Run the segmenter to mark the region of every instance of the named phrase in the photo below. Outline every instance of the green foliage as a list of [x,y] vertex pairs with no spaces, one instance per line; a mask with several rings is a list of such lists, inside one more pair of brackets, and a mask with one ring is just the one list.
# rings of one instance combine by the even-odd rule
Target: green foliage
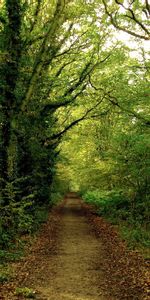
[[16,295],[20,296],[24,296],[25,298],[29,298],[34,299],[36,297],[35,293],[36,292],[31,289],[27,287],[20,287],[22,288],[17,287],[16,290]]
[[[0,250],[0,264],[3,263],[11,262],[15,261],[20,260],[20,259],[23,254],[22,250],[10,249],[10,251],[6,250]],[[14,245],[13,246],[14,248]]]
[[47,206],[37,206],[34,213],[34,218],[33,229],[36,230],[38,229],[41,224],[47,221],[49,211],[49,207]]
[[150,237],[147,212],[149,208],[145,206],[145,202],[137,202],[133,209],[130,199],[127,199],[123,193],[122,190],[118,191],[114,190],[110,191],[101,191],[96,190],[92,191],[88,191],[82,195],[84,201],[95,206],[98,214],[108,219],[112,224],[119,225],[119,228],[122,238],[126,240],[130,248],[141,247],[150,247]]
[[34,204],[34,200],[35,196],[34,194],[30,194],[25,196],[22,196],[22,191],[20,191],[20,187],[25,183],[26,185],[26,183],[29,178],[30,177],[24,177],[26,178],[21,177],[14,180],[10,182],[7,182],[7,183],[4,190],[3,188],[3,200],[1,203],[1,209],[0,232],[0,246],[3,247],[11,247],[13,240],[15,243],[15,241],[21,233],[22,234],[31,232],[31,231],[33,224],[32,208]]
[[[55,205],[60,201],[62,200],[64,196],[69,190],[68,178],[64,176],[66,175],[64,174],[62,175],[59,170],[59,168],[57,165],[56,173],[53,180],[51,187],[51,191],[50,204],[51,206]],[[60,160],[59,161],[60,163]]]
[[111,220],[127,220],[129,224],[133,224],[137,222],[143,224],[143,223],[147,223],[149,222],[149,218],[148,214],[149,210],[149,201],[148,201],[146,206],[144,200],[142,201],[138,199],[132,203],[132,202],[122,190],[101,191],[97,190],[92,190],[94,191],[88,191],[83,194],[82,195],[83,198],[87,203],[92,204],[96,206],[99,213],[100,214],[111,218]]
[[[22,202],[15,203],[17,202],[11,202],[11,205],[6,206],[2,211],[2,216],[0,226],[0,245],[5,248],[8,247],[12,247],[14,242],[15,244],[18,239],[18,241],[20,240],[20,236],[24,234],[30,234],[37,230],[38,230],[40,225],[47,220],[50,206],[48,205],[36,206],[34,204],[31,200],[28,199],[32,199],[32,194],[31,197],[26,197]],[[15,254],[10,253],[6,251],[6,252],[3,249],[1,253],[0,251],[0,256],[2,259],[6,259],[11,260]],[[56,204],[56,199],[57,199],[58,202],[58,195],[60,198],[60,194],[58,194],[54,201],[54,198],[51,204],[49,205],[52,205]]]
[[120,226],[120,231],[122,238],[126,240],[129,247],[132,248],[136,248],[136,247],[140,248],[145,247],[150,248],[150,234],[149,230],[147,230],[141,227],[140,224],[137,223],[136,226],[129,227],[124,225]]
[[0,273],[0,283],[2,283],[8,281],[9,279],[8,275],[4,273]]
[[[147,105],[149,94],[149,71],[148,52],[145,46],[136,44],[137,49],[134,57],[130,44],[120,40],[118,36],[110,27],[103,1],[76,1],[69,3],[60,0],[56,1],[17,1],[4,0],[0,4],[0,105],[1,109],[0,118],[0,148],[2,155],[0,159],[1,209],[2,214],[0,229],[1,246],[8,247],[13,239],[20,234],[32,232],[33,228],[46,219],[45,207],[53,205],[69,190],[114,190],[123,192],[109,192],[102,196],[97,195],[102,203],[105,197],[108,203],[107,209],[103,202],[103,210],[109,214],[111,209],[115,212],[116,207],[119,212],[121,218],[127,218],[123,205],[128,205],[125,199],[130,199],[135,216],[139,216],[141,210],[141,219],[147,222],[148,218],[148,210],[146,206],[149,199],[149,159],[148,142],[149,110]],[[115,17],[118,23],[125,28],[126,20],[129,24],[130,30],[134,32],[139,23],[135,24],[131,18],[127,18],[119,11],[117,2],[113,1],[107,5],[110,12],[116,12]],[[147,7],[143,7],[138,0],[130,6],[147,29],[147,21],[140,12],[147,12]]]
[[[136,0],[132,2],[129,1],[125,3],[122,0],[118,1],[112,0],[114,1],[109,2],[105,0],[101,1],[103,2],[105,8],[105,12],[111,23],[114,27],[122,31],[126,32],[132,36],[139,38],[141,40],[149,40],[149,21],[148,23],[149,15],[148,16],[149,9],[149,5],[147,1]],[[144,10],[145,14],[143,15],[142,13]],[[125,9],[120,9],[120,8],[124,8]]]
[[29,198],[29,196],[24,199],[20,202],[16,202],[14,201],[10,202],[10,204],[6,206],[1,209],[0,233],[0,245],[3,246],[10,246],[13,239],[19,235],[24,233],[31,232],[33,224],[33,216],[30,212],[31,208],[32,210],[33,202],[29,199],[33,199],[32,198],[31,194]]
[[51,199],[50,204],[52,205],[56,205],[58,202],[62,200],[63,196],[63,194],[59,192],[55,191],[57,192],[52,192],[51,195]]
[[[122,218],[127,217],[123,213],[124,210],[126,213],[130,206],[129,200],[127,200],[123,194],[122,190],[118,191],[113,190],[111,191],[101,191],[103,192],[98,191],[94,191],[88,192],[83,195],[83,199],[88,203],[90,204],[94,204],[97,207],[99,214],[107,216],[115,217],[118,212],[118,217]],[[121,212],[122,210],[122,214],[121,216]]]
[[9,281],[11,278],[11,272],[9,268],[7,267],[9,266],[0,265],[0,283],[3,283]]

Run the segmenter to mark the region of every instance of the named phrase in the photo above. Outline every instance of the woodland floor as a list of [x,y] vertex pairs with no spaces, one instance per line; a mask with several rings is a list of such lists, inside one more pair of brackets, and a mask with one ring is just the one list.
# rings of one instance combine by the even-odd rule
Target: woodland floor
[[63,203],[52,210],[48,220],[43,226],[35,240],[26,252],[25,257],[21,260],[12,264],[11,268],[15,271],[12,279],[7,283],[1,285],[1,294],[0,299],[9,300],[26,299],[21,295],[15,295],[16,287],[27,287],[35,291],[35,299],[42,300],[89,300],[138,299],[142,300],[150,299],[150,295],[148,291],[148,266],[137,252],[127,250],[125,243],[120,238],[115,228],[101,218],[97,216],[90,207],[84,204],[77,198],[75,194],[70,194],[64,199]]

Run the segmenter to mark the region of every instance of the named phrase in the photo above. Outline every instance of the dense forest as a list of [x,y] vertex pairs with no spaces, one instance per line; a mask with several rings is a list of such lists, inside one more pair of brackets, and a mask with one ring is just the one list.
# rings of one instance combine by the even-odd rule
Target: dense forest
[[148,239],[150,174],[149,128],[150,124],[149,111],[150,87],[150,52],[149,48],[150,32],[150,5],[148,0],[125,1],[119,0],[108,1],[99,0],[1,0],[0,5],[0,99],[1,103],[0,122],[0,135],[1,149],[0,166],[1,198],[0,243],[3,248],[9,247],[12,240],[27,232],[32,232],[38,225],[44,208],[53,205],[68,190],[77,191],[85,201],[96,205],[98,214],[103,215],[115,224],[122,223],[124,237],[130,237],[130,243],[139,241],[144,246],[148,246]]

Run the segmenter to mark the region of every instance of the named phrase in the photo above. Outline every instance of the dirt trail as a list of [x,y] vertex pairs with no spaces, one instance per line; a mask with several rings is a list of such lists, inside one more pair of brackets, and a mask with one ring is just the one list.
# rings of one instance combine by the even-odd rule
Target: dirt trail
[[41,278],[40,282],[36,282],[36,286],[40,294],[40,299],[55,300],[101,300],[108,299],[104,293],[99,287],[99,282],[103,280],[103,276],[102,271],[98,269],[97,265],[98,257],[101,255],[100,250],[100,242],[91,231],[91,226],[87,223],[87,219],[82,213],[80,200],[76,198],[68,198],[62,211],[62,226],[60,231],[59,240],[60,241],[57,253],[47,262],[47,266],[49,273],[47,280],[41,284]]
[[40,300],[145,300],[150,299],[147,292],[148,288],[148,283],[145,277],[145,271],[142,259],[138,255],[127,250],[126,246],[112,226],[102,218],[96,216],[89,206],[83,203],[72,193],[67,196],[63,202],[51,211],[48,221],[42,227],[35,241],[24,258],[19,263],[15,264],[15,272],[16,276],[9,282],[4,285],[0,293],[3,300],[23,300],[27,298],[15,293],[16,287],[27,287],[35,291],[35,299]]

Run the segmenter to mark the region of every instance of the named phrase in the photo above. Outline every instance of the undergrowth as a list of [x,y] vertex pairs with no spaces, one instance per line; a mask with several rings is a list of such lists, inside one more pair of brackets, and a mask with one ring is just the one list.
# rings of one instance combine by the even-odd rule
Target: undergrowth
[[150,243],[149,220],[149,210],[150,206],[149,202],[144,200],[138,199],[134,199],[134,203],[128,198],[126,196],[122,190],[100,191],[98,190],[94,191],[88,191],[83,193],[82,197],[86,203],[96,206],[97,214],[104,217],[112,224],[118,226],[121,235],[123,239],[125,239],[129,247],[133,249],[136,248],[150,248]]
[[17,243],[21,242],[20,237],[27,234],[32,234],[38,230],[42,223],[47,221],[49,211],[52,206],[56,205],[58,201],[62,200],[62,194],[57,192],[53,192],[48,203],[44,204],[42,203],[36,204],[35,201],[32,197],[28,197],[28,199],[23,199],[18,202],[12,201],[7,205],[1,205],[0,231],[0,249],[12,249]]
[[22,288],[18,287],[17,286],[15,293],[16,295],[25,297],[26,298],[34,299],[36,297],[35,293],[36,292],[31,289],[26,287],[20,287]]
[[0,263],[0,283],[2,283],[6,282],[10,280],[12,276],[12,272],[10,268],[11,267],[9,267],[6,265]]

